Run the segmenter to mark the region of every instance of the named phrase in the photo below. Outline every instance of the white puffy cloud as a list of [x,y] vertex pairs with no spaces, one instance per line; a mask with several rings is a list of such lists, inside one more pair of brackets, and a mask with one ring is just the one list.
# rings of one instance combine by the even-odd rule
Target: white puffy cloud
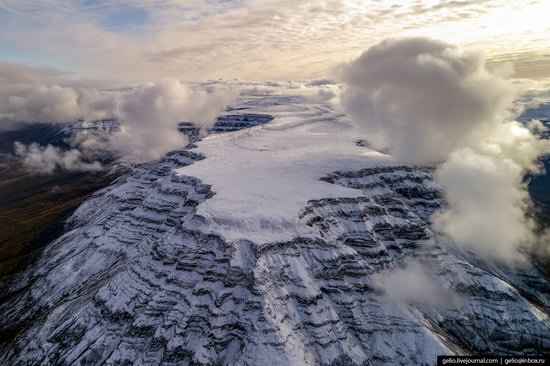
[[525,169],[507,157],[499,157],[491,155],[480,154],[470,149],[455,151],[448,160],[438,169],[436,180],[445,188],[449,208],[434,217],[435,226],[445,232],[458,243],[484,255],[495,256],[505,259],[513,259],[518,245],[532,239],[532,226],[525,214],[529,200],[529,195],[522,180]]
[[[550,151],[549,143],[534,136],[532,131],[513,120],[512,103],[521,90],[518,85],[486,69],[483,53],[478,50],[464,49],[428,38],[390,39],[372,47],[356,60],[342,67],[341,72],[345,87],[341,95],[341,103],[373,147],[389,150],[400,161],[416,164],[439,164],[434,178],[444,189],[449,207],[433,217],[435,226],[459,245],[481,255],[509,261],[517,260],[519,251],[535,242],[537,238],[533,233],[533,224],[526,214],[530,201],[523,179],[525,173],[538,170],[537,157]],[[531,127],[536,129],[537,125],[532,123]]]
[[538,171],[537,158],[541,154],[550,152],[548,141],[539,139],[527,128],[516,122],[502,123],[498,129],[493,130],[491,136],[487,136],[476,145],[454,151],[446,162],[441,165],[436,172],[436,181],[444,187],[449,205],[448,209],[434,216],[434,225],[450,236],[455,242],[483,255],[496,257],[503,260],[514,261],[520,248],[531,246],[541,239],[534,232],[534,223],[526,214],[532,204],[523,176],[529,171],[534,172]]
[[390,39],[372,47],[356,60],[343,67],[341,73],[346,86],[342,96],[342,102],[345,109],[354,119],[360,128],[367,133],[371,144],[380,149],[389,149],[400,160],[421,164],[434,163],[445,160],[451,152],[460,147],[469,146],[487,135],[503,121],[516,94],[516,87],[486,70],[484,57],[481,52],[461,49],[441,42],[425,38]]
[[77,172],[82,171],[98,171],[103,169],[102,165],[98,162],[89,162],[85,161],[83,155],[79,150],[73,149],[65,151],[51,145],[41,146],[35,143],[29,145],[25,145],[19,142],[15,142],[15,154],[22,162],[27,171],[33,174],[53,174],[57,171],[61,170]]
[[115,92],[100,91],[107,85],[116,86],[116,83],[103,81],[85,80],[77,80],[70,78],[68,74],[53,69],[18,65],[4,62],[0,62],[0,130],[10,127],[18,123],[44,122],[63,123],[73,121],[79,118],[98,119],[111,116],[116,107],[117,100]]
[[56,85],[33,85],[12,93],[2,102],[0,102],[0,118],[10,121],[25,122],[51,122],[62,123],[74,120],[83,117],[94,119],[105,118],[111,114],[115,105],[111,96],[103,95],[96,90],[88,89],[78,89]]
[[403,268],[399,268],[382,273],[378,278],[385,290],[387,295],[391,300],[407,304],[430,305],[438,307],[446,306],[458,303],[460,300],[457,294],[440,282],[436,276],[431,275],[421,263],[417,261],[409,261]]
[[159,82],[144,84],[120,96],[115,116],[122,121],[120,132],[113,135],[108,140],[111,148],[126,154],[143,158],[154,159],[159,157],[171,150],[184,146],[187,140],[185,136],[178,132],[178,123],[182,121],[192,122],[204,129],[209,127],[215,122],[217,115],[225,109],[237,96],[236,91],[226,90],[216,90],[208,92],[201,89],[195,89],[174,79],[164,79]]
[[221,112],[237,97],[238,91],[224,85],[203,87],[190,85],[175,79],[162,79],[156,82],[142,83],[126,89],[103,90],[89,86],[82,87],[83,82],[72,82],[49,70],[21,67],[0,63],[0,128],[11,128],[18,123],[44,122],[65,123],[79,119],[92,120],[106,118],[116,118],[121,124],[120,130],[106,139],[94,140],[92,136],[87,140],[78,143],[88,149],[100,149],[113,151],[143,159],[156,159],[169,151],[185,145],[187,140],[178,130],[178,123],[182,121],[192,122],[203,128],[207,128],[215,122],[217,115]]

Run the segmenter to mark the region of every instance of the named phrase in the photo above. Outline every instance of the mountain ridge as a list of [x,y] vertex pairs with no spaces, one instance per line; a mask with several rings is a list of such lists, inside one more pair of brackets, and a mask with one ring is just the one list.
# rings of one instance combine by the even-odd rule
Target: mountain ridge
[[[216,206],[205,204],[226,194],[215,179],[207,180],[185,174],[192,165],[212,159],[207,146],[236,141],[244,150],[270,145],[264,137],[283,129],[298,136],[290,145],[301,141],[301,133],[326,135],[325,127],[341,122],[336,131],[344,131],[345,123],[330,119],[340,114],[327,105],[310,109],[305,100],[274,96],[244,100],[247,112],[276,114],[274,122],[200,143],[197,148],[176,150],[158,162],[148,163],[99,192],[82,204],[70,218],[66,232],[45,249],[34,270],[25,273],[9,288],[14,298],[1,306],[0,330],[23,327],[12,341],[1,346],[0,362],[6,364],[210,365],[217,364],[390,365],[433,364],[437,355],[494,353],[515,355],[539,354],[550,349],[550,287],[539,271],[527,262],[520,270],[480,258],[452,244],[432,229],[429,216],[445,204],[440,188],[431,179],[430,172],[399,164],[363,146],[354,145],[351,168],[304,176],[304,185],[315,175],[326,193],[334,186],[349,189],[350,196],[319,197],[308,200],[298,211],[288,233],[257,241],[245,238],[256,230],[256,221],[244,221],[244,238],[216,229]],[[416,276],[410,284],[418,293],[434,295],[424,299],[388,280],[397,273],[400,280]],[[267,217],[285,217],[293,212],[273,210]],[[319,157],[322,170],[332,158],[326,154]],[[329,134],[330,139],[347,143],[353,136],[342,138]],[[260,145],[254,145],[254,134],[261,134]],[[248,186],[244,186],[240,197],[248,198]],[[298,150],[309,159],[308,153],[301,144]],[[336,165],[347,158],[339,155],[334,161]],[[271,198],[267,195],[252,197],[256,200]],[[360,163],[371,155],[372,163]],[[280,119],[292,115],[285,125]]]

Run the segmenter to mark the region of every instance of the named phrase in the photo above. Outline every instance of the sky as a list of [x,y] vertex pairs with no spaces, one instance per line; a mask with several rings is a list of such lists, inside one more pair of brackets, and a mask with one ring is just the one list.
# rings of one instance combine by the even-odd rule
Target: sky
[[66,72],[74,78],[88,78],[143,82],[169,76],[188,81],[223,78],[237,78],[245,80],[303,80],[327,76],[340,64],[354,59],[372,45],[388,37],[421,36],[436,37],[457,45],[483,48],[488,54],[489,67],[510,61],[514,66],[517,77],[539,79],[550,77],[550,25],[547,21],[550,4],[542,0],[515,1],[501,0],[425,0],[403,1],[347,0],[132,0],[0,0],[0,61],[28,66],[45,67]]

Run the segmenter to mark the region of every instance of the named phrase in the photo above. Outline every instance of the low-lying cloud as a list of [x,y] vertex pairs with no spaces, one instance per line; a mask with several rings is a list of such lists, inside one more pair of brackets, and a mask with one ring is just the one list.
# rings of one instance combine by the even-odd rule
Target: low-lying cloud
[[[91,136],[79,142],[79,148],[107,150],[141,159],[155,159],[174,149],[184,146],[188,139],[178,131],[178,123],[184,121],[191,122],[205,130],[214,123],[218,114],[226,109],[229,104],[237,97],[238,92],[226,86],[217,88],[209,87],[193,86],[174,79],[162,79],[155,82],[145,83],[123,90],[103,90],[91,87],[82,87],[50,70],[20,67],[16,68],[14,73],[9,72],[14,66],[7,64],[0,65],[0,85],[0,128],[13,128],[16,124],[37,122],[66,123],[81,119],[90,121],[106,118],[114,118],[120,122],[120,130],[102,139],[95,139]],[[47,163],[51,155],[44,159],[45,167],[44,172],[52,171]],[[41,152],[53,154],[51,149],[45,149]],[[38,148],[33,148],[33,156],[39,153]]]
[[465,49],[427,38],[389,39],[372,47],[356,60],[342,67],[341,76],[346,85],[340,97],[343,107],[374,147],[391,151],[397,160],[420,165],[439,164],[434,178],[446,191],[448,209],[433,216],[435,226],[457,243],[481,255],[512,261],[516,258],[521,247],[535,241],[531,220],[525,215],[530,203],[523,177],[526,173],[538,171],[537,157],[550,151],[548,142],[538,138],[526,127],[513,120],[512,103],[522,90],[517,85],[498,73],[491,73],[486,69],[484,53],[479,50]]
[[254,82],[234,80],[226,81],[220,80],[212,82],[217,83],[236,86],[245,94],[266,95],[280,95],[304,97],[314,101],[326,101],[336,98],[340,92],[340,85],[328,79],[316,79],[308,82],[286,81],[276,81]]
[[111,148],[122,153],[146,159],[157,159],[169,151],[185,145],[187,141],[186,137],[178,132],[178,123],[182,121],[192,122],[203,129],[210,127],[215,123],[217,115],[224,110],[237,96],[236,92],[227,89],[208,91],[193,88],[174,79],[164,79],[158,82],[145,84],[118,96],[118,104],[114,114],[121,122],[120,132],[109,137],[108,141]]
[[435,277],[429,273],[423,265],[417,261],[409,261],[404,267],[389,271],[379,275],[379,279],[384,288],[389,299],[400,303],[416,305],[429,305],[439,307],[444,307],[459,303],[460,299],[456,293],[442,283]]
[[529,171],[533,172],[538,170],[537,157],[548,149],[548,144],[538,139],[527,129],[514,122],[504,124],[503,129],[508,129],[498,142],[489,140],[476,149],[471,147],[460,149],[452,153],[447,161],[438,168],[434,179],[446,189],[446,196],[449,206],[447,210],[433,216],[435,227],[446,233],[458,243],[483,255],[494,256],[508,260],[515,259],[520,246],[533,244],[537,239],[534,233],[534,223],[526,214],[532,203],[523,176]]
[[29,145],[25,145],[19,142],[15,142],[15,154],[22,162],[27,171],[33,174],[53,174],[61,170],[73,172],[90,172],[99,171],[103,169],[102,165],[98,162],[93,162],[86,161],[82,153],[76,149],[72,149],[64,151],[51,145],[41,146],[35,143]]
[[7,97],[1,107],[0,118],[16,122],[47,122],[62,123],[84,117],[91,119],[97,119],[104,118],[113,113],[116,105],[116,100],[109,95],[90,89],[76,89],[69,87],[65,87],[58,85],[39,85],[25,88],[21,88],[18,92],[13,93]]

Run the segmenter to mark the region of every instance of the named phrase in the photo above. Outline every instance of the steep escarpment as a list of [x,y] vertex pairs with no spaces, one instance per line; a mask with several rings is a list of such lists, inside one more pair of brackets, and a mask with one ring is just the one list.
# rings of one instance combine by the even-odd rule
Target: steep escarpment
[[[199,231],[201,218],[195,215],[195,206],[213,195],[209,187],[190,177],[175,176],[170,169],[201,158],[188,152],[176,152],[157,167],[135,173],[131,179],[106,189],[82,206],[72,218],[73,228],[47,250],[36,271],[18,285],[28,287],[26,294],[3,306],[3,327],[24,324],[24,330],[3,353],[3,362],[13,364],[34,363],[145,364],[199,363],[270,364],[331,364],[336,362],[387,364],[431,361],[436,354],[459,352],[538,353],[550,347],[547,318],[549,293],[542,291],[546,284],[533,272],[519,274],[475,265],[463,254],[441,246],[426,220],[439,195],[426,173],[403,166],[333,174],[323,179],[365,188],[365,197],[311,201],[299,214],[303,223],[316,228],[320,236],[258,246],[251,242],[226,242],[221,237]],[[456,292],[461,301],[441,308],[427,302],[406,304],[389,299],[377,275],[398,266],[411,258],[424,264],[425,268]],[[531,302],[519,293],[514,285],[533,295]]]
[[[542,353],[550,347],[548,314],[550,309],[550,289],[540,273],[534,268],[527,265],[515,270],[490,262],[480,260],[470,253],[460,250],[431,230],[429,216],[442,204],[441,195],[427,173],[404,166],[368,169],[356,172],[336,173],[322,179],[335,183],[364,189],[367,198],[353,204],[353,209],[341,210],[349,202],[315,202],[303,212],[305,218],[319,228],[321,235],[351,246],[369,262],[378,264],[378,269],[394,267],[411,260],[418,262],[440,282],[457,297],[454,301],[448,303],[442,308],[431,299],[408,304],[414,309],[415,317],[449,344],[460,348],[461,353]],[[336,222],[324,219],[318,212],[326,210],[346,212],[344,221]]]

